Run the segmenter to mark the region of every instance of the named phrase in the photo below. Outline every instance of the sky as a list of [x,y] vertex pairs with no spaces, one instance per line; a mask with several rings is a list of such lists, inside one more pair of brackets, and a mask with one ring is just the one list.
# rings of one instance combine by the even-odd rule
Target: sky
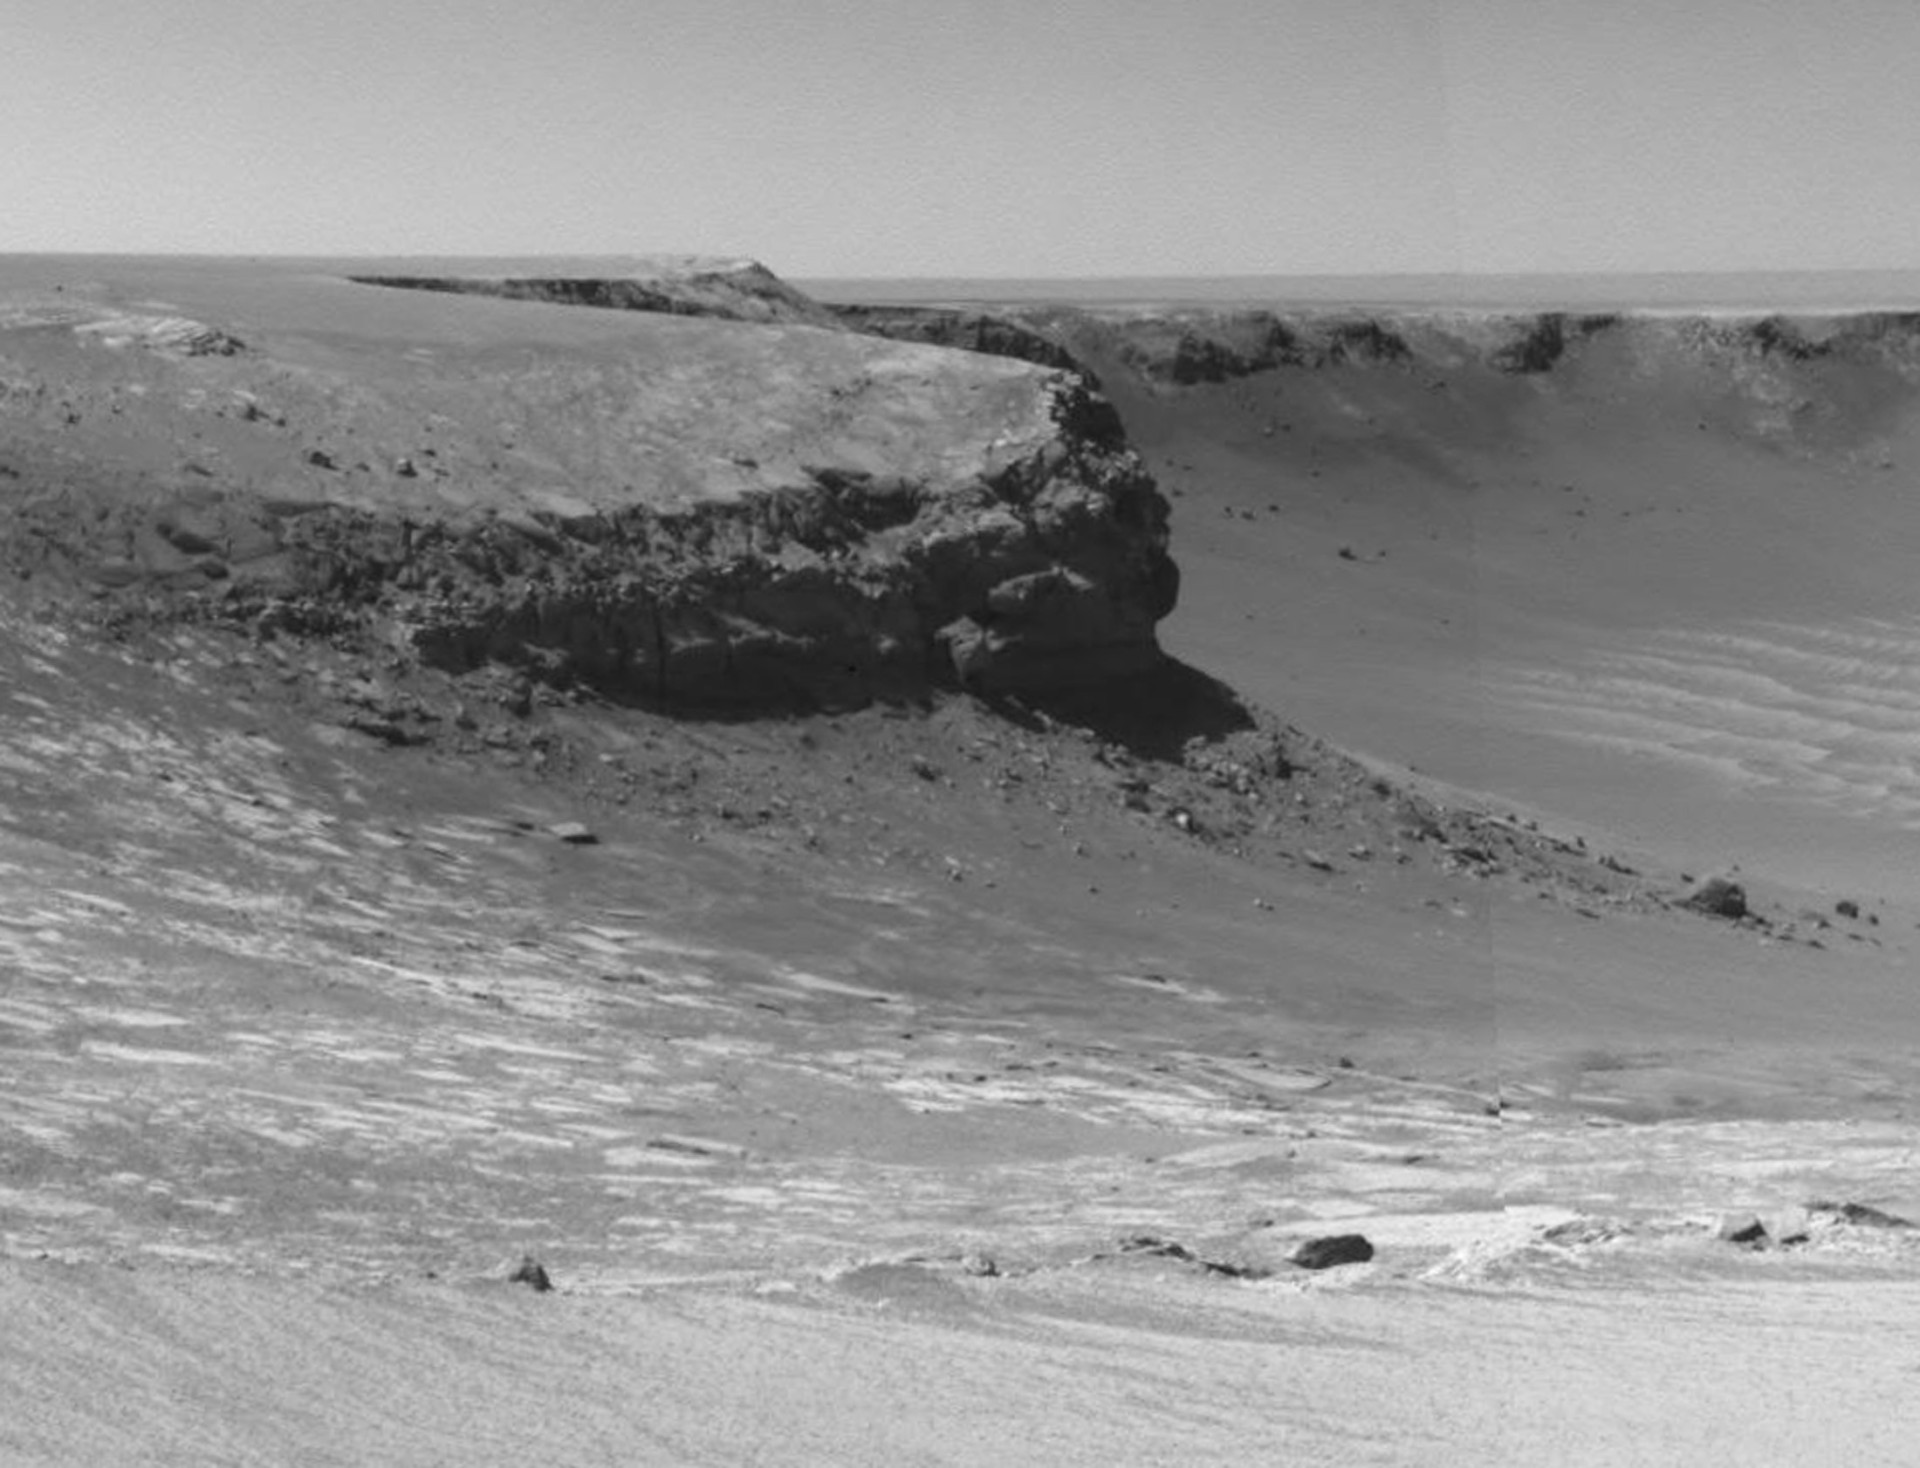
[[1920,268],[1920,3],[1891,0],[816,0],[0,0],[7,79],[0,101],[0,251],[273,254],[611,254],[682,251],[755,256],[789,277],[998,276],[1894,269]]

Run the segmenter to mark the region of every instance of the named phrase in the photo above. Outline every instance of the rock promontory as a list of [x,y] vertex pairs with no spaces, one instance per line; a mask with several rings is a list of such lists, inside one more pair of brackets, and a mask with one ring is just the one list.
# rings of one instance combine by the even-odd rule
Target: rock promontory
[[351,274],[354,283],[557,304],[762,322],[794,322],[833,326],[835,313],[782,280],[759,261],[743,258],[690,255],[650,255],[631,258],[586,270],[575,267],[563,272],[550,263],[528,262],[516,269],[513,262],[501,262],[494,269],[440,270],[417,263],[398,270]]
[[[1068,370],[781,320],[691,319],[687,311],[581,310],[548,302],[600,294],[599,277],[513,301],[460,290],[388,291],[305,265],[178,262],[72,282],[20,263],[0,283],[0,517],[6,565],[39,588],[87,588],[114,613],[368,638],[456,672],[501,662],[545,680],[653,702],[747,706],[849,701],[949,684],[1002,692],[1102,681],[1157,664],[1154,624],[1173,607],[1178,577],[1167,551],[1166,505],[1105,401]],[[218,353],[181,349],[217,339]]]

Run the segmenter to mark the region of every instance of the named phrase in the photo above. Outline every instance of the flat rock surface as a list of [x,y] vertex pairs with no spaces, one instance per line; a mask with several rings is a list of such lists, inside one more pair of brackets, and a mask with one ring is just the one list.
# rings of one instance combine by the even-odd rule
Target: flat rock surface
[[[64,444],[130,470],[270,493],[275,497],[422,515],[534,507],[567,516],[633,505],[672,507],[809,482],[810,465],[883,473],[909,462],[942,488],[1016,461],[1054,436],[1042,370],[1026,364],[799,325],[763,325],[386,289],[345,279],[345,263],[242,263],[225,270],[191,262],[101,262],[101,279],[81,259],[0,261],[0,375],[8,379],[10,448]],[[222,331],[243,349],[196,354],[189,340],[194,328]]]

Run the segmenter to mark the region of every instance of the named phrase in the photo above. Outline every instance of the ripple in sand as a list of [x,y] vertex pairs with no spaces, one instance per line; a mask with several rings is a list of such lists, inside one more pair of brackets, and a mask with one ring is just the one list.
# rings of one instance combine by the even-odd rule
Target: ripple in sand
[[1920,624],[1858,619],[1834,625],[1746,624],[1731,629],[1662,631],[1637,644],[1594,650],[1559,666],[1515,665],[1493,672],[1493,691],[1498,701],[1520,713],[1538,733],[1683,765],[1726,784],[1811,801],[1846,814],[1920,830]]

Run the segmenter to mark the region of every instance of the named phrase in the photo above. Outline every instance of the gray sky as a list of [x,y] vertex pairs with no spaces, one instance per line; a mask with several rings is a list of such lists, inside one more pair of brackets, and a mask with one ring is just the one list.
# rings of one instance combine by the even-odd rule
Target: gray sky
[[0,95],[0,250],[340,253],[616,253],[674,250],[753,254],[787,275],[1030,275],[1895,268],[1920,266],[1920,6],[1909,0],[1079,0],[0,0],[8,79]]

